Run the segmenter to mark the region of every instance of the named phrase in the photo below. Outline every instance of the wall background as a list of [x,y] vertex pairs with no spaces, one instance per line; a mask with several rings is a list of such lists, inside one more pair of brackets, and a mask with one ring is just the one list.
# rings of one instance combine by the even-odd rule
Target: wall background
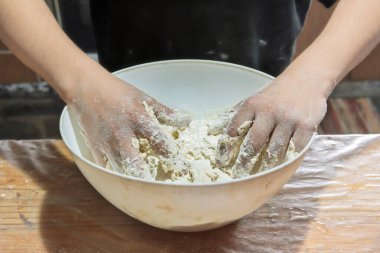
[[[88,0],[81,0],[79,1],[60,1],[60,7],[62,14],[62,24],[67,33],[76,40],[76,43],[83,49],[88,52],[93,52],[95,48],[94,43],[88,9]],[[4,44],[0,41],[0,84],[5,84],[23,82],[34,82],[41,81],[39,77],[25,66],[6,48]],[[298,40],[296,54],[297,55],[305,49],[318,35],[322,30],[332,13],[334,8],[326,9],[318,2],[313,0],[310,12],[309,12],[303,32]],[[380,44],[364,61],[348,74],[347,80],[380,80]],[[81,29],[72,29],[78,26]]]

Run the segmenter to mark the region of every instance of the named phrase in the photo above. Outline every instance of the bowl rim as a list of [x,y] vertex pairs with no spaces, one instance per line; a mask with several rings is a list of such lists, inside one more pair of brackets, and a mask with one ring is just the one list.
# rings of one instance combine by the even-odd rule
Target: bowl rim
[[254,72],[257,74],[270,79],[274,81],[275,77],[261,71],[252,68],[237,64],[226,62],[210,60],[196,59],[174,59],[176,60],[171,60],[155,61],[136,65],[128,67],[112,72],[113,75],[117,75],[123,72],[137,69],[153,65],[162,65],[180,63],[194,63],[199,64],[199,63],[203,64],[218,65],[233,67],[234,68],[239,69],[250,72]]
[[[227,184],[235,184],[241,182],[250,180],[270,174],[280,170],[296,161],[308,151],[317,133],[314,132],[306,146],[293,158],[286,162],[267,170],[255,174],[240,178],[225,181],[206,183],[188,183],[180,182],[152,181],[123,174],[109,170],[87,159],[73,149],[68,143],[66,135],[63,130],[63,119],[64,115],[68,114],[68,106],[65,106],[60,116],[59,125],[60,134],[64,143],[71,153],[75,155],[79,159],[90,167],[95,168],[103,172],[125,179],[155,185],[175,186],[182,187],[200,187],[219,186]],[[151,65],[157,65],[175,63],[202,63],[222,65],[241,69],[268,77],[273,80],[275,78],[258,70],[236,64],[224,62],[208,60],[184,59],[182,60],[170,60],[151,62],[138,65],[122,69],[112,73],[114,75],[122,72],[140,68]]]

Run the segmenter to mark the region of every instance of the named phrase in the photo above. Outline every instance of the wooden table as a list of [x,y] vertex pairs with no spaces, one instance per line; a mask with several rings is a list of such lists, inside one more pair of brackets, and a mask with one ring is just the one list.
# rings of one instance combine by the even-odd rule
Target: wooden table
[[77,169],[62,142],[58,140],[14,141],[0,141],[0,252],[176,252],[345,252],[380,252],[380,135],[352,135],[350,136],[319,136],[315,141],[303,164],[291,181],[283,189],[278,195],[260,209],[237,222],[223,228],[201,233],[185,233],[169,232],[148,226],[129,217],[116,209],[97,193],[87,182]]

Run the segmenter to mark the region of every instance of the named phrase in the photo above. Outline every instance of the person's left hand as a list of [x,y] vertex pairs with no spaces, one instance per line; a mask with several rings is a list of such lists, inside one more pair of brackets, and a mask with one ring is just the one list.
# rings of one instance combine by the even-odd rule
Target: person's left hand
[[271,166],[277,165],[283,160],[291,138],[294,143],[298,152],[307,144],[326,112],[326,93],[317,85],[312,85],[309,81],[301,82],[298,80],[280,76],[280,77],[254,95],[242,101],[234,107],[234,114],[228,123],[225,132],[231,137],[236,137],[242,135],[240,127],[244,124],[250,126],[249,130],[244,132],[245,136],[237,156],[236,155],[238,146],[220,147],[220,153],[219,162],[221,167],[229,166],[233,166],[234,174],[242,176],[249,175],[254,167],[257,160],[257,155],[267,148],[263,159]]

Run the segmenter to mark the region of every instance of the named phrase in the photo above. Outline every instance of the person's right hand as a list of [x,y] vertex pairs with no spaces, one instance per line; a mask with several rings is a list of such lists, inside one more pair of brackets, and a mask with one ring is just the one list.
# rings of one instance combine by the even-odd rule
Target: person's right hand
[[[171,136],[167,136],[159,127],[159,122],[174,126],[185,126],[190,122],[190,118],[175,111],[161,104],[154,99],[133,86],[124,82],[117,78],[110,75],[106,80],[92,80],[91,84],[81,85],[87,89],[82,88],[72,99],[68,106],[75,112],[84,133],[89,146],[97,163],[104,167],[108,161],[112,167],[123,173],[142,178],[150,179],[154,178],[147,165],[139,155],[139,151],[132,141],[135,138],[145,138],[158,155],[169,156],[177,151]],[[153,109],[155,118],[149,114],[144,106],[144,102]]]

